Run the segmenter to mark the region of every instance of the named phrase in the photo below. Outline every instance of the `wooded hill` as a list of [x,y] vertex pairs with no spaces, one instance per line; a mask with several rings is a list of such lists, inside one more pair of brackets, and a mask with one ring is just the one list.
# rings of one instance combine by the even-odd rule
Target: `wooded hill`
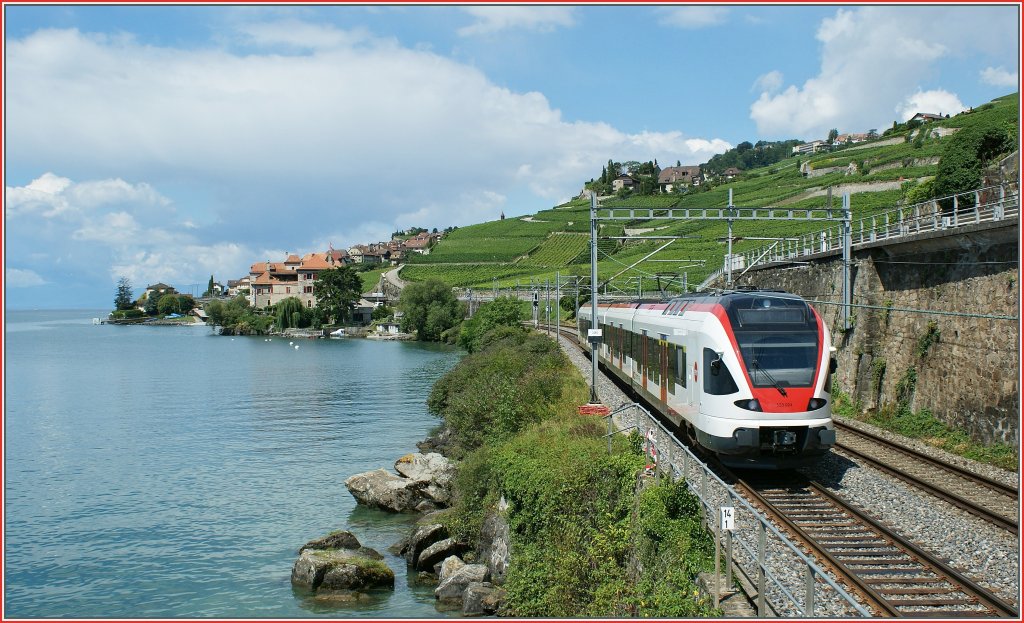
[[[673,208],[726,208],[730,188],[736,207],[772,207],[802,209],[824,207],[829,186],[833,208],[840,209],[843,193],[850,193],[854,220],[892,209],[980,187],[982,166],[1012,153],[1019,143],[1019,93],[1013,93],[958,115],[917,126],[899,124],[875,140],[841,147],[829,152],[789,157],[772,165],[747,171],[731,181],[691,187],[687,193],[602,198],[600,207]],[[400,275],[406,280],[419,281],[436,278],[456,287],[486,290],[547,281],[554,285],[556,272],[565,280],[574,276],[589,277],[589,199],[577,199],[530,216],[498,220],[455,229],[437,243],[428,256],[412,255]],[[667,240],[614,240],[609,237],[624,235],[625,230],[651,229],[647,236],[687,236],[617,278],[612,285],[622,291],[636,293],[640,277],[646,293],[671,280],[673,292],[680,289],[684,272],[691,289],[723,265],[726,249],[727,223],[716,221],[605,221],[600,223],[598,280],[607,279],[665,244]],[[777,221],[767,222],[736,221],[732,229],[735,237],[790,237],[823,229],[822,222]],[[765,241],[742,239],[733,243],[734,254],[761,247]],[[704,260],[703,266],[693,266],[695,260]]]

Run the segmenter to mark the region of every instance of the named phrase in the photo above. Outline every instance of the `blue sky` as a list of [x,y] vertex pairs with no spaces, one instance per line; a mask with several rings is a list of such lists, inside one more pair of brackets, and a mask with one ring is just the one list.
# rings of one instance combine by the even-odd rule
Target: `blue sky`
[[396,229],[470,224],[543,210],[576,195],[609,159],[696,165],[742,141],[823,138],[833,126],[843,133],[882,129],[919,111],[952,113],[1018,90],[1020,5],[802,6],[119,6],[7,4],[5,8],[5,307],[110,307],[119,275],[127,275],[138,289],[160,280],[182,288],[241,277],[253,262],[385,239]]

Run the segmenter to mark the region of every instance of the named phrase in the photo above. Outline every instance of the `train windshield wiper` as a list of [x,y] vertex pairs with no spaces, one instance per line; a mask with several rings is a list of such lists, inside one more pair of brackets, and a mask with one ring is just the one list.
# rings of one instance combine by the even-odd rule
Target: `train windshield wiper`
[[787,393],[785,389],[767,370],[760,366],[756,358],[751,361],[753,367],[756,371],[760,371],[775,388],[779,391],[782,396],[787,396]]

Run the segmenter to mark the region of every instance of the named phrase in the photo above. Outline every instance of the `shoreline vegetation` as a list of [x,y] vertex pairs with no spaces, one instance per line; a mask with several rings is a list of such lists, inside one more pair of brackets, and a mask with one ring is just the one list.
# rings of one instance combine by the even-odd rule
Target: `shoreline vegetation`
[[[345,483],[359,503],[397,512],[422,513],[409,537],[388,549],[403,556],[415,581],[434,583],[439,609],[461,609],[466,616],[567,617],[703,617],[720,615],[699,587],[698,574],[713,569],[714,541],[701,525],[699,503],[683,484],[657,483],[646,477],[640,436],[615,436],[610,454],[600,420],[577,412],[589,395],[583,379],[556,343],[547,336],[521,327],[518,302],[511,313],[497,322],[493,312],[462,328],[459,341],[470,346],[471,353],[433,385],[427,404],[442,423],[419,447],[423,454],[407,455],[394,464],[400,477],[383,470],[354,475]],[[410,462],[452,464],[447,476],[408,475]],[[396,491],[412,491],[401,505],[380,501],[403,496]],[[320,559],[350,559],[349,554],[337,553]],[[311,556],[304,556],[303,569],[309,569]],[[380,495],[366,493],[376,485]],[[441,481],[448,490],[438,492]]]

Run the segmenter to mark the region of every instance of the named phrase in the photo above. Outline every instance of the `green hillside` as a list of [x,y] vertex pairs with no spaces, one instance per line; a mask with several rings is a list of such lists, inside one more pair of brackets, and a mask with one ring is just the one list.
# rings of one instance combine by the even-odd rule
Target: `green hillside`
[[[600,207],[671,208],[725,208],[731,188],[736,207],[773,207],[800,209],[824,207],[827,187],[832,187],[832,207],[840,208],[843,194],[849,192],[854,220],[931,198],[930,189],[941,159],[956,135],[946,130],[983,132],[994,127],[1018,137],[1019,94],[1014,93],[959,115],[913,128],[900,125],[874,140],[843,147],[830,152],[790,157],[769,167],[747,171],[731,181],[701,185],[683,194],[602,198]],[[401,276],[415,282],[437,277],[453,286],[486,289],[555,280],[555,276],[589,276],[589,200],[576,200],[526,217],[512,218],[458,228],[437,243],[429,256],[412,256]],[[669,241],[665,240],[612,240],[627,230],[655,228],[647,236],[687,236],[613,280],[613,287],[635,293],[639,275],[647,292],[670,276],[679,290],[685,271],[688,284],[695,285],[723,266],[726,248],[727,223],[715,221],[638,221],[600,221],[598,280],[606,280]],[[735,237],[790,237],[823,229],[824,222],[775,221],[769,222],[736,221],[732,229]],[[737,254],[763,246],[765,241],[739,239],[732,247]]]

